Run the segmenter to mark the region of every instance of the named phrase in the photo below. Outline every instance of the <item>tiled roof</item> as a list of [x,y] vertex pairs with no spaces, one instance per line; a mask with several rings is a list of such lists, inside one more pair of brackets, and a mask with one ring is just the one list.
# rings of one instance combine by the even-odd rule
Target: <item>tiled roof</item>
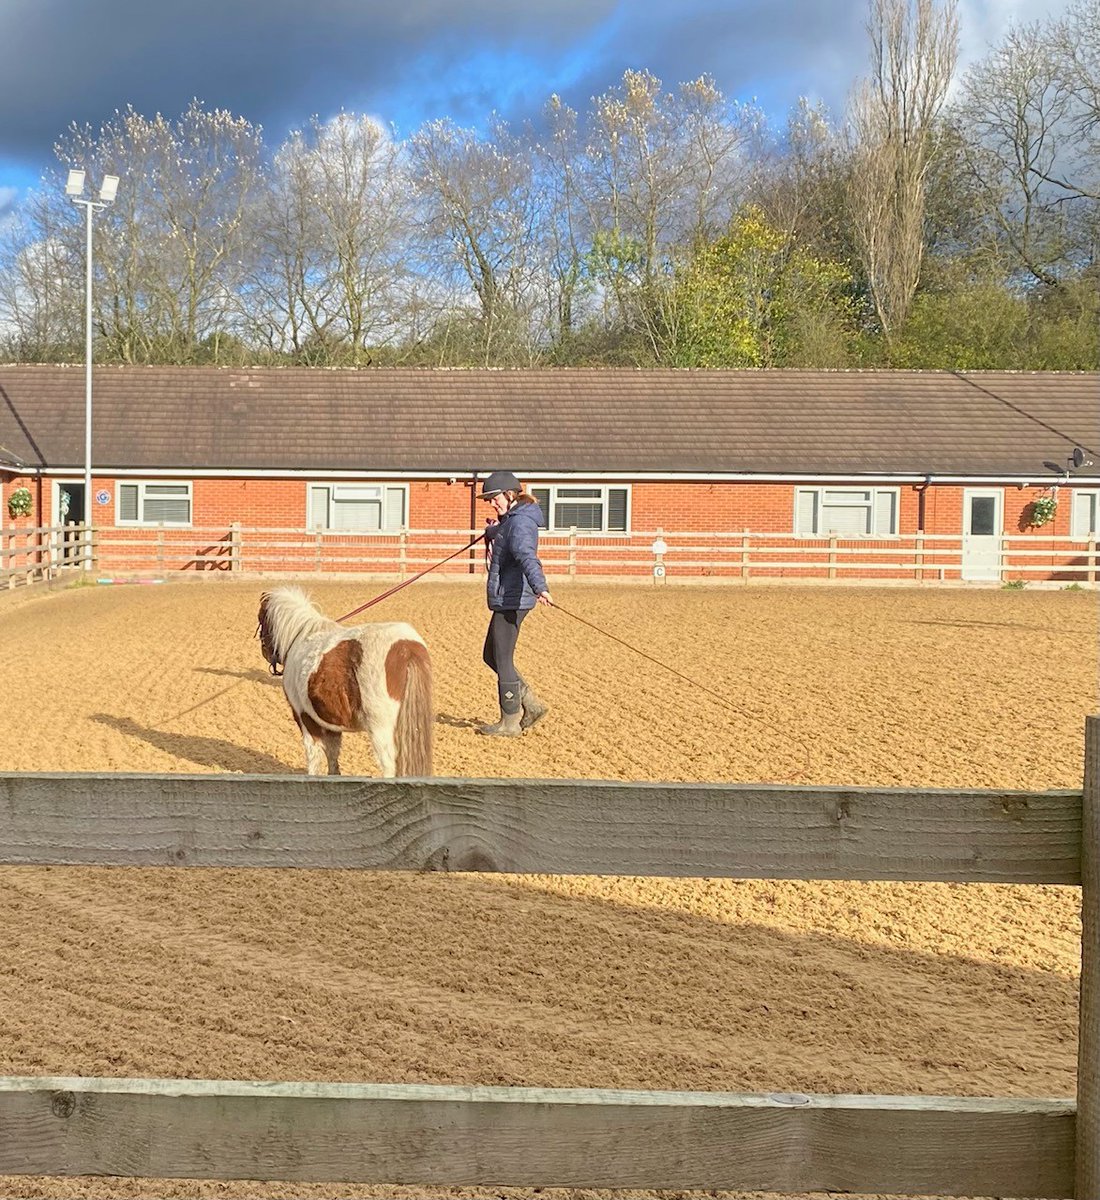
[[[1062,462],[1076,444],[1100,465],[1100,375],[1093,373],[629,370],[607,369],[510,370],[98,367],[94,371],[93,460],[97,469],[411,470],[468,472],[505,466],[522,472],[585,471],[1016,475],[1041,474],[1043,458]],[[16,457],[32,465],[75,470],[84,462],[84,371],[81,366],[0,366],[0,462]]]

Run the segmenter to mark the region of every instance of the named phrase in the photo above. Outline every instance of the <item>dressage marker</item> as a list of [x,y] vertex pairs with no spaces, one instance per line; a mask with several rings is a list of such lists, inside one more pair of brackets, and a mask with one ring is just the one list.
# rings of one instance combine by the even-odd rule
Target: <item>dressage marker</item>
[[432,772],[432,675],[429,651],[419,633],[405,622],[370,623],[348,628],[321,614],[299,587],[284,586],[262,594],[258,617],[258,631],[263,655],[275,675],[281,663],[283,689],[303,739],[308,775],[320,775],[326,759],[328,775],[339,775],[339,758],[343,732],[367,731],[383,776],[429,776]]

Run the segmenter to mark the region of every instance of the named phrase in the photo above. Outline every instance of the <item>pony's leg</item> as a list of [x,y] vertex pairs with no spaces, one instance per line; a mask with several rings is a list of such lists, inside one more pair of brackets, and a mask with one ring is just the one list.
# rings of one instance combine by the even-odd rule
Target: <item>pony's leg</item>
[[307,716],[303,714],[300,720],[300,725],[306,758],[307,774],[312,776],[324,774],[326,751],[324,744],[324,737],[325,731]]
[[329,775],[340,775],[339,760],[342,743],[342,733],[326,730],[321,737],[327,761]]
[[396,777],[396,749],[394,737],[396,725],[396,717],[393,721],[377,720],[371,723],[369,730],[373,748],[383,777],[392,778]]

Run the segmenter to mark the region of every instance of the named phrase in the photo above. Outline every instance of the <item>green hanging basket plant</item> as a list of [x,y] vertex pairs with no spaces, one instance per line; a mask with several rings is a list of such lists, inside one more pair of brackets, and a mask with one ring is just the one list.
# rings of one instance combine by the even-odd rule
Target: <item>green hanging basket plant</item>
[[1058,504],[1057,498],[1053,494],[1040,496],[1032,502],[1029,523],[1032,527],[1042,527],[1053,520],[1057,510]]
[[33,503],[31,491],[25,487],[18,487],[9,496],[7,505],[9,514],[12,518],[27,516],[32,512]]

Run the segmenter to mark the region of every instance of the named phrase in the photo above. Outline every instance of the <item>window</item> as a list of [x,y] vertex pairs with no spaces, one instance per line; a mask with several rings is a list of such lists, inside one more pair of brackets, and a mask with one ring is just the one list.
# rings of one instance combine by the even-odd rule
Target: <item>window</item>
[[579,531],[595,533],[626,533],[629,528],[629,488],[624,486],[584,485],[543,485],[531,485],[528,490],[541,506],[546,526],[553,531],[566,531],[573,527]]
[[308,486],[307,527],[311,529],[321,528],[330,531],[362,533],[397,532],[407,525],[407,488],[403,485],[328,484]]
[[117,484],[117,503],[116,520],[118,524],[190,526],[192,519],[192,483],[123,482]]
[[798,488],[795,494],[795,533],[802,536],[820,536],[835,535],[847,537],[871,535],[882,536],[898,534],[898,489],[842,488]]
[[1074,489],[1072,493],[1071,528],[1071,537],[1084,538],[1100,534],[1100,491],[1090,490]]

